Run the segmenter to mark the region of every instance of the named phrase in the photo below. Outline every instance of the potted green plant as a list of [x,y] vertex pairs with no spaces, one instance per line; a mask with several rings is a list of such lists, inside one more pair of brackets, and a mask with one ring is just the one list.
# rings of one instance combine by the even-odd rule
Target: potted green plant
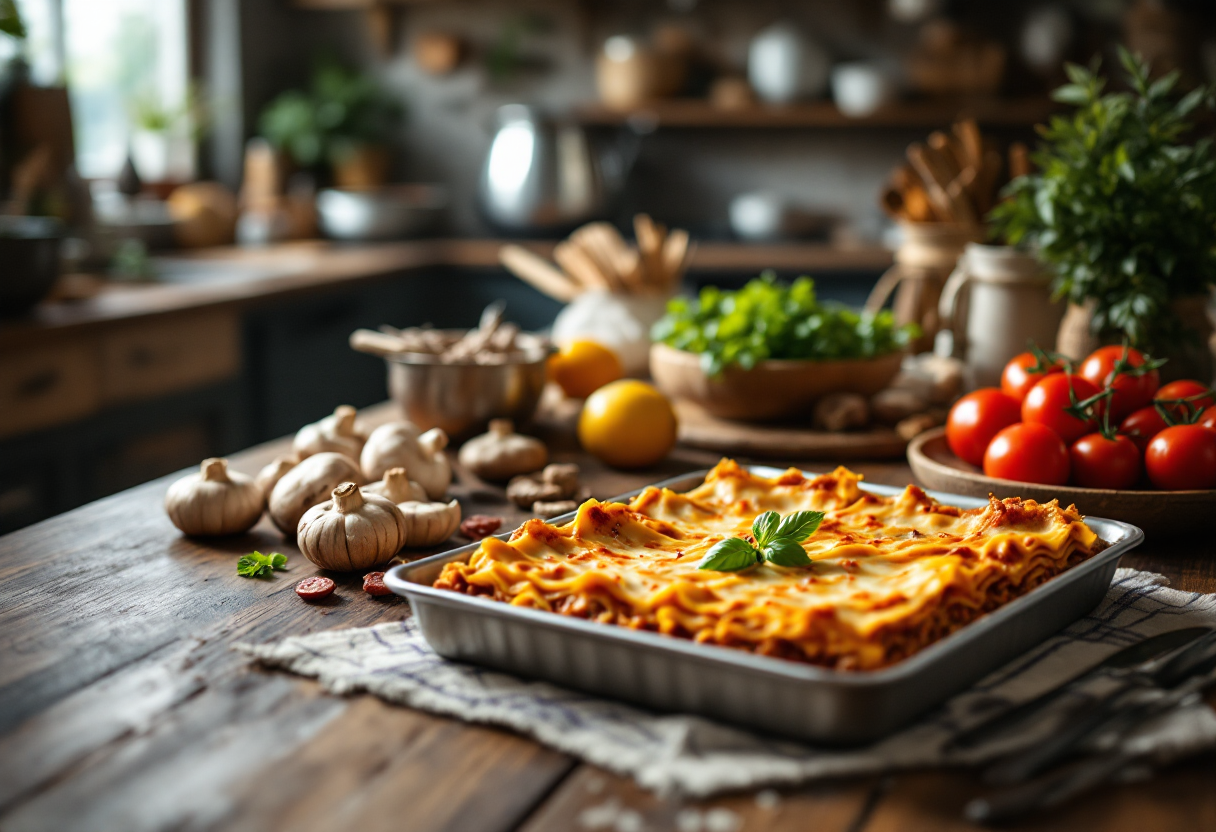
[[1188,141],[1197,109],[1214,106],[1212,91],[1202,87],[1177,96],[1178,72],[1153,81],[1147,63],[1121,49],[1119,54],[1130,85],[1129,92],[1107,92],[1097,67],[1066,66],[1070,83],[1054,91],[1055,100],[1076,106],[1075,113],[1057,116],[1039,130],[1043,140],[1033,157],[1038,172],[1015,179],[1007,188],[1008,199],[994,210],[990,220],[1011,244],[1029,245],[1054,272],[1054,292],[1071,304],[1060,329],[1059,350],[1078,358],[1097,343],[1127,341],[1154,354],[1171,356],[1172,371],[1210,380],[1213,362],[1206,342],[1213,330],[1206,316],[1207,294],[1216,281],[1216,163],[1211,140]]
[[262,113],[259,124],[260,133],[300,168],[330,174],[337,187],[368,188],[383,184],[387,177],[388,159],[386,144],[403,113],[403,108],[369,77],[330,61],[323,61],[315,68],[309,89],[285,91],[271,102]]

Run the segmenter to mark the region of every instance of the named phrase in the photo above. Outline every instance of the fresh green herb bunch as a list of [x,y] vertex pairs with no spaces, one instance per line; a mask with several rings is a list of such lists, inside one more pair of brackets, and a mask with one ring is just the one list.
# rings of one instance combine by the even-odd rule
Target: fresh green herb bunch
[[701,570],[726,571],[741,571],[767,561],[779,566],[792,567],[810,566],[811,562],[801,544],[817,530],[824,517],[824,512],[812,511],[795,512],[782,519],[776,511],[767,511],[757,516],[752,523],[752,537],[755,543],[740,537],[726,538],[713,546],[697,567]]
[[991,219],[1010,244],[1031,243],[1056,270],[1055,291],[1075,303],[1094,302],[1093,329],[1098,334],[1122,333],[1135,345],[1158,345],[1175,336],[1180,325],[1169,309],[1172,299],[1205,293],[1216,281],[1216,159],[1210,138],[1187,144],[1192,115],[1198,108],[1214,106],[1212,90],[1201,87],[1179,98],[1175,93],[1177,71],[1151,82],[1148,65],[1125,50],[1119,52],[1133,92],[1107,93],[1096,63],[1089,69],[1068,64],[1069,84],[1055,90],[1054,99],[1078,107],[1072,116],[1057,116],[1038,131],[1044,140],[1032,158],[1040,172],[1015,179],[1005,191],[1011,197],[992,212]]
[[672,299],[665,314],[652,331],[652,339],[681,350],[699,354],[705,372],[714,377],[731,364],[748,370],[764,359],[799,359],[820,360],[866,358],[887,354],[901,349],[919,333],[915,326],[896,327],[889,310],[874,314],[860,313],[838,304],[819,303],[812,279],[802,276],[789,285],[778,282],[770,271],[734,292],[706,286],[696,300]]

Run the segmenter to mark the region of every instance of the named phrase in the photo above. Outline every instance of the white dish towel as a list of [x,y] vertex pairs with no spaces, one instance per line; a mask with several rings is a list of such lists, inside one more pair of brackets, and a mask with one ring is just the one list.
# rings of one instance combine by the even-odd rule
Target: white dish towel
[[[507,727],[588,762],[636,779],[641,785],[659,792],[704,796],[731,789],[792,784],[823,777],[982,762],[1011,749],[1035,744],[1055,728],[1050,721],[961,754],[942,752],[942,745],[957,731],[1014,702],[1025,701],[1127,645],[1164,631],[1195,626],[1216,627],[1216,596],[1170,590],[1162,576],[1120,568],[1101,607],[1030,652],[993,673],[914,724],[876,744],[854,750],[823,749],[761,736],[694,716],[662,715],[543,683],[524,681],[501,673],[445,661],[430,649],[413,619],[369,628],[327,631],[264,645],[236,645],[240,650],[270,666],[317,678],[328,690],[338,694],[369,692],[391,702],[469,721]],[[1200,701],[1174,710],[1146,724],[1119,742],[1144,754],[1146,763],[1158,764],[1216,746],[1216,713]]]

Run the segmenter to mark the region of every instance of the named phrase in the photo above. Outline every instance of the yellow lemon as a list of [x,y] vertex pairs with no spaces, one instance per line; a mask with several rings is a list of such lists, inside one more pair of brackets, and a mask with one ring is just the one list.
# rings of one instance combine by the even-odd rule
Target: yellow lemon
[[668,400],[652,386],[640,381],[627,379],[612,382],[598,389],[587,398],[579,419],[578,436],[583,448],[608,465],[619,468],[637,468],[652,465],[666,456],[676,442],[677,426],[676,417]]
[[623,377],[622,364],[614,351],[592,340],[574,340],[548,359],[548,370],[550,378],[562,388],[566,395],[575,398],[585,398],[601,387]]

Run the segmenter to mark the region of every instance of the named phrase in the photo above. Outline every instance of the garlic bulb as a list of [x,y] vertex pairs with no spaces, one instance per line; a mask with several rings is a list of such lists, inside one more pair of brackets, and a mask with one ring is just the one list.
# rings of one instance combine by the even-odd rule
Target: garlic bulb
[[301,551],[308,559],[321,568],[343,571],[362,570],[384,563],[398,552],[406,541],[407,524],[400,510],[387,498],[365,493],[353,482],[344,482],[332,491],[331,500],[312,507],[301,517],[297,529],[297,542]]
[[461,518],[461,510],[459,504],[455,499],[448,503],[436,502],[407,502],[397,506],[404,518],[406,531],[405,545],[411,547],[425,547],[437,545],[451,536],[459,526]]
[[540,440],[514,432],[513,423],[508,419],[493,419],[489,425],[489,431],[466,442],[459,452],[459,460],[469,471],[487,480],[506,481],[517,475],[530,473],[544,467],[549,459],[546,447]]
[[445,432],[437,428],[422,433],[409,421],[384,424],[373,431],[364,445],[360,460],[364,475],[368,481],[380,480],[389,468],[404,467],[409,473],[410,479],[421,485],[431,500],[438,500],[444,496],[451,481],[451,465],[443,451],[449,442]]
[[386,471],[382,481],[364,486],[364,492],[374,494],[385,497],[395,504],[410,502],[427,501],[428,497],[421,485],[409,479],[406,469],[398,467]]
[[209,458],[202,462],[198,473],[191,474],[173,483],[165,495],[165,509],[174,525],[187,535],[224,535],[244,532],[256,524],[265,506],[265,497],[261,488],[249,476],[227,469],[227,459]]
[[284,474],[272,490],[268,505],[269,514],[277,527],[286,535],[293,535],[303,514],[310,508],[326,500],[331,491],[341,483],[349,481],[360,482],[362,476],[357,464],[348,456],[334,452],[323,452],[309,457]]
[[357,411],[349,405],[340,405],[333,414],[300,429],[293,443],[293,449],[301,459],[323,452],[338,452],[358,461],[367,436],[356,428],[355,422]]
[[296,466],[299,461],[298,457],[294,454],[277,456],[274,461],[264,466],[255,478],[255,482],[261,487],[267,499],[275,486],[282,476]]

